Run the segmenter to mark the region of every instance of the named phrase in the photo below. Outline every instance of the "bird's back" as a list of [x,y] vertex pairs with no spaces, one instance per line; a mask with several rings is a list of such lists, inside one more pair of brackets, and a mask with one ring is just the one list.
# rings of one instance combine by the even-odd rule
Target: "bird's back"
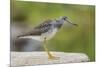
[[28,36],[36,36],[41,35],[41,34],[46,32],[51,28],[52,24],[51,25],[52,20],[47,20],[45,21],[39,25],[35,27],[34,28],[33,30],[29,32],[22,35],[17,36],[19,37]]

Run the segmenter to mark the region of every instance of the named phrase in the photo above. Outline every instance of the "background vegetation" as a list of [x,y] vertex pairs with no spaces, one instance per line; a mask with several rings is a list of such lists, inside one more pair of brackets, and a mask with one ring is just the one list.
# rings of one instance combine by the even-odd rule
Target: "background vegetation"
[[45,20],[48,19],[52,19],[59,18],[61,16],[67,16],[73,23],[77,23],[79,25],[78,27],[74,27],[69,25],[64,25],[55,36],[56,37],[52,38],[49,42],[48,40],[48,47],[50,50],[66,52],[77,52],[81,53],[79,52],[86,53],[88,55],[92,62],[93,61],[95,60],[95,6],[91,5],[82,5],[66,4],[49,3],[30,2],[17,1],[13,0],[12,2],[11,0],[11,24],[16,23],[21,24],[27,26],[31,26],[33,27],[41,23]]

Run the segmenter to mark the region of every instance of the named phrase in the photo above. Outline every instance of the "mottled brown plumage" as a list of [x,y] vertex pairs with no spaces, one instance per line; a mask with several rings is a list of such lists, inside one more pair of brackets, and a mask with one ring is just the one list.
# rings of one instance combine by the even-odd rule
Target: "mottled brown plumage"
[[19,36],[18,37],[26,36],[37,35],[41,35],[43,33],[47,32],[50,28],[52,26],[51,22],[53,21],[51,20],[47,20],[45,21],[39,25],[35,27],[34,28],[33,30],[29,32]]

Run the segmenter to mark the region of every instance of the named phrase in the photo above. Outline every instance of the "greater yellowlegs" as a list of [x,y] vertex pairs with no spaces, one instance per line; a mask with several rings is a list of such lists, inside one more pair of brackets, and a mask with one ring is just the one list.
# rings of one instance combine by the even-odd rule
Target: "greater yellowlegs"
[[77,24],[75,24],[69,21],[67,17],[66,16],[62,16],[64,17],[61,17],[57,19],[51,20],[47,20],[42,23],[34,28],[32,31],[22,35],[18,36],[18,38],[29,38],[37,40],[43,42],[45,51],[46,51],[49,57],[49,59],[51,59],[55,58],[49,51],[46,46],[46,41],[52,38],[60,28],[61,28],[65,21],[73,25],[77,26]]

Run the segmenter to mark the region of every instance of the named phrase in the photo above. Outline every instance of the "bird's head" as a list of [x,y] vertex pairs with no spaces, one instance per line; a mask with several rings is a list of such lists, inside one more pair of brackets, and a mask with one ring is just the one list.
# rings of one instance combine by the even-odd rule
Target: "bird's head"
[[62,19],[62,20],[75,26],[79,26],[77,24],[73,23],[69,20],[67,16],[64,16],[60,18]]

